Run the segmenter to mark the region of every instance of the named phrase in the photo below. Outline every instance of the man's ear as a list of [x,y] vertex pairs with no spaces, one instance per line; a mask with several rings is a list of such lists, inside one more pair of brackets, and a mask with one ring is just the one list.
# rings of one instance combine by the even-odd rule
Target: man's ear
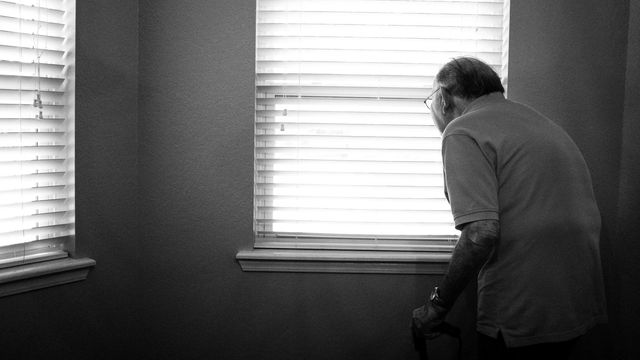
[[445,114],[452,111],[454,105],[452,96],[449,94],[444,90],[442,90],[441,93],[441,110],[442,114]]

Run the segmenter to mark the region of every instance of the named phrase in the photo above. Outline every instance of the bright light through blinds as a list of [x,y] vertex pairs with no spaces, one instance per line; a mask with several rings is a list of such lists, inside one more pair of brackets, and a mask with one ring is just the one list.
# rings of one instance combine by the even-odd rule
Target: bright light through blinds
[[8,259],[32,254],[38,252],[64,249],[74,231],[73,123],[74,119],[73,100],[73,50],[75,21],[73,9],[76,2],[61,0],[11,0],[0,2],[0,264]]
[[449,206],[444,196],[440,136],[423,101],[431,92],[433,77],[442,65],[458,55],[474,56],[492,65],[500,74],[504,64],[503,27],[504,0],[468,1],[398,1],[352,0],[348,1],[258,0],[257,27],[255,156],[255,230],[259,239],[314,238],[426,239],[455,237],[458,233],[454,228]]

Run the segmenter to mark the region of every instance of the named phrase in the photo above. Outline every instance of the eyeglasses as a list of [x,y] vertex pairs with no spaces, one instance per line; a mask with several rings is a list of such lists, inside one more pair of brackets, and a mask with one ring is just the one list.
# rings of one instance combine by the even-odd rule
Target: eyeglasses
[[424,104],[426,105],[429,110],[431,110],[431,106],[433,101],[433,98],[437,91],[438,91],[442,88],[440,86],[439,88],[435,90],[424,100]]

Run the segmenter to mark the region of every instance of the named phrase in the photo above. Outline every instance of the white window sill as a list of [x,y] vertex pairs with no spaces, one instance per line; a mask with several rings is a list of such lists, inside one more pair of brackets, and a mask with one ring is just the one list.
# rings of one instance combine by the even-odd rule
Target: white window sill
[[445,274],[451,256],[451,252],[406,252],[394,251],[306,250],[294,249],[290,250],[272,249],[253,249],[239,251],[236,257],[243,271],[258,272],[310,272],[333,273],[373,273],[396,274]]
[[53,286],[60,285],[83,280],[87,278],[89,270],[97,264],[93,259],[87,258],[79,258],[77,259],[66,257],[57,259],[21,265],[0,269],[0,297],[12,295]]

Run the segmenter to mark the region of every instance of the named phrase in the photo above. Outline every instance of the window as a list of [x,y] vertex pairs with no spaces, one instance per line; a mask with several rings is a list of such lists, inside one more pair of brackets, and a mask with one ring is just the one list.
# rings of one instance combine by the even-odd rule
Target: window
[[74,218],[74,32],[75,23],[74,12],[75,2],[62,0],[12,0],[0,2],[0,269],[67,257],[67,252],[73,250]]
[[488,62],[506,80],[507,0],[460,1],[387,1],[377,0],[323,1],[257,0],[254,227],[256,249],[371,250],[450,253],[457,237],[449,207],[444,195],[439,134],[423,101],[431,91],[434,76],[442,65],[457,56],[473,56]]

